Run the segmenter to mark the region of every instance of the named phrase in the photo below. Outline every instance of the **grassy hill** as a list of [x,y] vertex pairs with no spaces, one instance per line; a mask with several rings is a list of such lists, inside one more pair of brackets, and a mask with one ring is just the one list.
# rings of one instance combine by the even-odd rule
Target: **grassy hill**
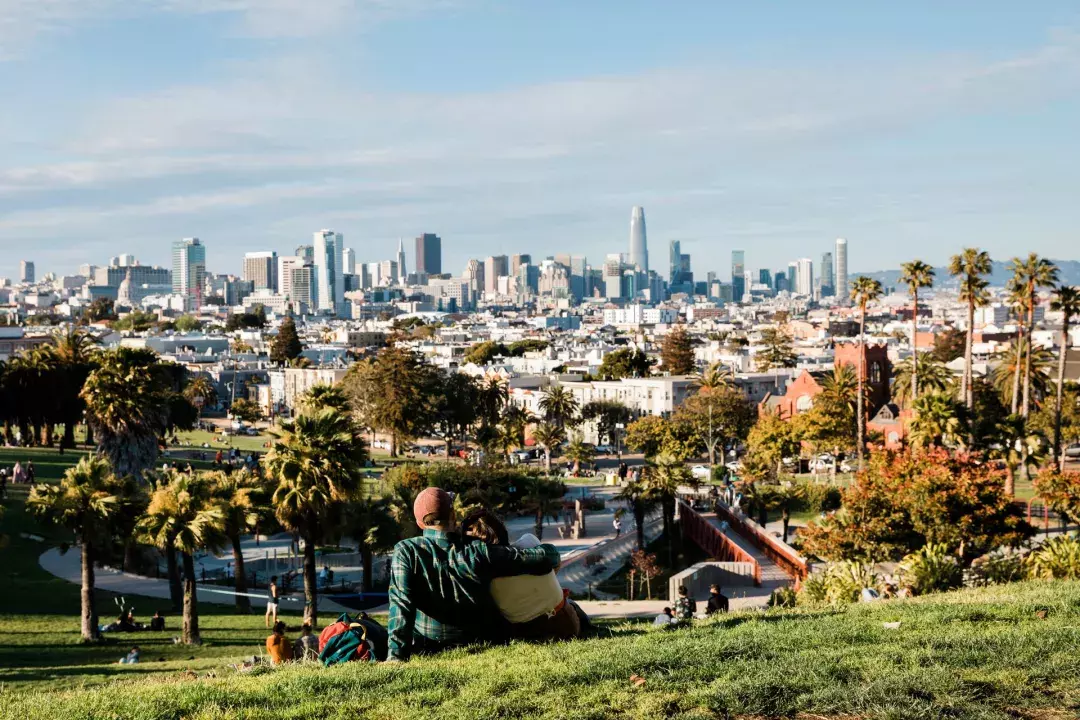
[[[728,716],[806,716],[838,718],[1067,718],[1080,711],[1080,582],[1026,583],[833,610],[796,610],[734,615],[671,632],[630,624],[614,627],[610,637],[566,644],[462,650],[401,665],[293,666],[246,677],[218,667],[213,678],[185,673],[60,692],[6,693],[0,716],[14,718],[395,718],[722,718]],[[635,674],[646,679],[640,687],[629,680]],[[886,629],[882,623],[897,621],[900,629]]]

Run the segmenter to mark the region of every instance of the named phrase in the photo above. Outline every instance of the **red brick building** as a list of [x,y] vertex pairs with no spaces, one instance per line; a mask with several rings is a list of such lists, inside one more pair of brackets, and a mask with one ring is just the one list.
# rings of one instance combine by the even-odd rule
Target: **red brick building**
[[[788,419],[810,410],[813,405],[813,397],[823,391],[821,380],[829,372],[804,370],[788,386],[784,395],[767,395],[759,405],[759,411],[779,413],[783,418]],[[865,352],[863,371],[864,382],[868,388],[869,406],[867,410],[868,417],[873,418],[881,408],[890,401],[891,366],[885,345],[869,345],[864,348]],[[851,342],[836,344],[834,364],[838,366],[847,364],[859,369],[859,344]]]

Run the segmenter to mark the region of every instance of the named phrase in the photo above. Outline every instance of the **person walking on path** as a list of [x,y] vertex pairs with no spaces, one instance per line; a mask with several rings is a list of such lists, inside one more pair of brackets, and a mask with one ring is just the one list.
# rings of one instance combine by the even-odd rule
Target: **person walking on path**
[[265,620],[266,627],[268,628],[277,623],[279,603],[279,589],[277,583],[277,576],[271,576],[268,588],[268,599]]
[[622,522],[621,517],[617,514],[616,514],[613,521],[613,525],[615,532],[615,539],[617,539],[621,536]]

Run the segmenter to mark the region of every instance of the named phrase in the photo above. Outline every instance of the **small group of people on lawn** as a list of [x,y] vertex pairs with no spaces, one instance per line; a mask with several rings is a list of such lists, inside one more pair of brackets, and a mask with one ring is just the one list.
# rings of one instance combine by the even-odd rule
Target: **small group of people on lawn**
[[[689,624],[691,620],[698,616],[696,607],[697,603],[689,596],[688,589],[684,586],[680,586],[678,590],[679,596],[676,602],[674,610],[670,607],[664,607],[662,611],[654,620],[654,625],[663,626],[676,626]],[[707,617],[720,613],[726,613],[729,609],[729,599],[721,593],[720,585],[712,584],[710,588],[710,592],[703,615]]]

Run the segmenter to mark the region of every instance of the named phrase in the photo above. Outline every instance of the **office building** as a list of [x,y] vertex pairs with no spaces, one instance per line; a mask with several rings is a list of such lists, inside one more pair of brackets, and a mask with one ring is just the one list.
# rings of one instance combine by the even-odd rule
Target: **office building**
[[[425,233],[416,238],[415,272],[430,275],[438,275],[442,273],[441,262],[442,258],[440,237],[431,233]],[[406,273],[402,270],[402,277]]]
[[159,288],[169,288],[163,292],[170,292],[172,288],[172,274],[168,269],[150,266],[137,265],[125,268],[117,266],[95,268],[90,280],[92,285],[118,288],[127,276],[131,278],[131,285],[135,287],[148,286],[155,286]]
[[116,258],[118,267],[131,267],[137,265],[137,260],[133,254],[125,253],[120,255]]
[[291,264],[289,268],[290,279],[289,284],[289,291],[286,295],[294,312],[302,313],[305,306],[308,310],[315,306],[316,281],[316,273],[315,268],[311,263],[304,264],[301,258],[295,258],[302,261],[298,264]]
[[771,272],[766,269],[760,269],[759,272],[759,283],[768,287],[771,289],[773,288],[773,284]]
[[797,293],[797,262],[789,262],[786,273],[787,277],[787,290],[792,293]]
[[838,238],[835,243],[835,271],[834,282],[836,290],[835,293],[841,303],[845,305],[849,302],[848,265],[847,242],[844,238]]
[[813,279],[812,261],[808,258],[801,258],[796,262],[795,294],[811,296],[814,288]]
[[467,263],[465,270],[463,274],[463,279],[468,283],[471,294],[477,296],[485,291],[485,264],[476,259],[470,259]]
[[272,251],[261,251],[245,253],[243,265],[243,280],[252,282],[254,290],[268,290],[276,293],[278,289],[278,280],[277,253]]
[[498,289],[499,278],[507,276],[508,272],[508,258],[504,255],[488,257],[485,262],[484,273],[484,288],[486,293],[493,295],[497,293]]
[[173,243],[172,292],[183,297],[186,310],[198,310],[202,304],[202,296],[206,273],[205,248],[197,238],[184,238]]
[[397,274],[396,279],[399,284],[404,284],[408,273],[407,273],[405,252],[403,246],[403,240],[399,237],[399,245],[396,256]]
[[278,258],[277,279],[278,277],[278,293],[287,298],[291,296],[292,286],[292,269],[306,265],[303,257],[296,255],[292,256],[282,256]]
[[745,279],[745,252],[742,250],[733,250],[731,256],[731,273],[733,293],[736,302],[742,302],[748,288]]
[[775,271],[773,278],[774,291],[778,293],[782,291],[791,290],[788,281],[788,271],[783,269]]
[[296,248],[295,254],[300,257],[307,263],[314,262],[314,245],[301,245]]
[[392,285],[398,283],[400,278],[399,269],[396,261],[389,260],[378,262],[379,271],[380,285]]
[[669,244],[669,284],[674,285],[678,284],[682,281],[680,275],[681,269],[681,244],[679,240],[672,240]]
[[315,291],[315,309],[324,313],[339,314],[339,306],[344,306],[344,296],[342,262],[343,238],[341,234],[325,229],[314,233],[313,254],[316,274]]
[[356,254],[354,249],[350,248],[344,248],[342,252],[343,275],[352,275],[356,274]]
[[527,265],[531,264],[531,255],[527,254],[516,254],[511,256],[510,255],[509,275],[514,277],[518,276],[520,267],[523,265]]
[[646,240],[646,226],[643,208],[634,206],[631,213],[629,258],[628,265],[637,267],[642,273],[649,273],[648,256]]
[[820,288],[822,297],[830,297],[836,295],[835,278],[835,271],[832,252],[825,252],[822,256],[820,275]]
[[603,269],[604,296],[610,299],[617,299],[623,297],[623,266],[622,255],[617,253],[607,255]]
[[20,281],[23,283],[31,283],[35,282],[35,269],[34,262],[24,260],[20,262]]

